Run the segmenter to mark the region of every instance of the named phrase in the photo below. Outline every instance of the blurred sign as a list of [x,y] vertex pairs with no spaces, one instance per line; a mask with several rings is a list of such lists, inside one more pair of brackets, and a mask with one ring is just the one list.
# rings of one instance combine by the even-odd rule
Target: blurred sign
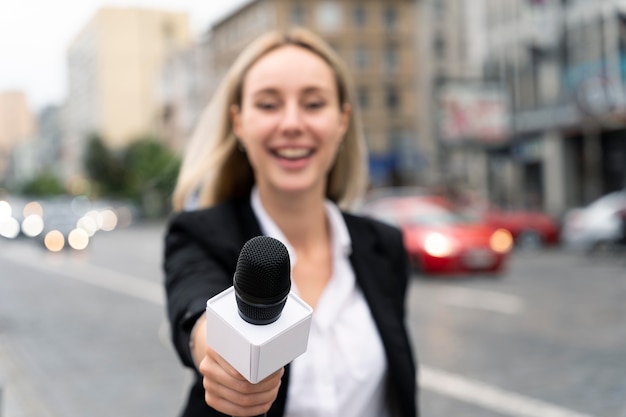
[[448,82],[439,87],[437,98],[439,120],[439,133],[442,141],[449,143],[457,143],[465,141],[486,144],[494,144],[502,142],[508,138],[510,121],[509,114],[508,95],[498,83],[474,82]]

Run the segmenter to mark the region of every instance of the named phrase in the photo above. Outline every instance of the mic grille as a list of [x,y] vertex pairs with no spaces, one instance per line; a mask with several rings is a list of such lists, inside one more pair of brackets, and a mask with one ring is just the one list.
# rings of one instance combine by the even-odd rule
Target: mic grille
[[291,287],[289,254],[284,244],[273,238],[265,236],[258,236],[246,242],[241,250],[238,260],[234,278],[235,292],[240,315],[245,320],[254,324],[268,324],[279,318]]

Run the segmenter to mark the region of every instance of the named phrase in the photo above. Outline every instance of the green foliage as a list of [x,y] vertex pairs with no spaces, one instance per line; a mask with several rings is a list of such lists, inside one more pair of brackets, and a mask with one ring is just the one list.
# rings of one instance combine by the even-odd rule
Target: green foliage
[[43,197],[60,195],[66,193],[62,181],[53,173],[47,170],[39,173],[31,180],[24,184],[21,191],[27,195],[38,196]]
[[110,197],[130,197],[131,194],[127,188],[126,171],[123,162],[120,157],[109,150],[100,136],[96,134],[92,134],[89,138],[85,152],[84,159],[84,167],[87,175],[93,183],[95,196]]
[[117,152],[110,151],[98,135],[92,135],[89,140],[84,159],[85,168],[89,177],[96,187],[99,196],[131,199],[141,207],[144,214],[150,217],[156,217],[164,215],[168,211],[170,198],[174,187],[180,166],[180,158],[161,143],[158,138],[148,136],[139,138],[126,148]]

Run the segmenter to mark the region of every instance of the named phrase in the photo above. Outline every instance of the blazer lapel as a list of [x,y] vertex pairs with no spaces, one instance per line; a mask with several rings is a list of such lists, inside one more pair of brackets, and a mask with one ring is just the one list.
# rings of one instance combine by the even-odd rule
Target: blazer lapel
[[349,218],[345,219],[351,236],[352,246],[352,252],[350,259],[355,272],[356,280],[362,291],[370,307],[371,312],[385,345],[389,346],[389,337],[396,328],[398,323],[394,318],[392,313],[397,307],[393,305],[393,286],[389,283],[388,279],[393,272],[389,258],[385,253],[385,251],[375,239],[374,234],[365,230],[363,223],[352,222]]

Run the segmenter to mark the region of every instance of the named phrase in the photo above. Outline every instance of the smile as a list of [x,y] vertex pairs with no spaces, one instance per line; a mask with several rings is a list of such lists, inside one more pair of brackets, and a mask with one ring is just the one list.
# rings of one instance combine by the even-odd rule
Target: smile
[[274,154],[281,158],[291,160],[295,160],[305,158],[313,154],[313,150],[304,148],[284,148],[280,149],[274,150]]

